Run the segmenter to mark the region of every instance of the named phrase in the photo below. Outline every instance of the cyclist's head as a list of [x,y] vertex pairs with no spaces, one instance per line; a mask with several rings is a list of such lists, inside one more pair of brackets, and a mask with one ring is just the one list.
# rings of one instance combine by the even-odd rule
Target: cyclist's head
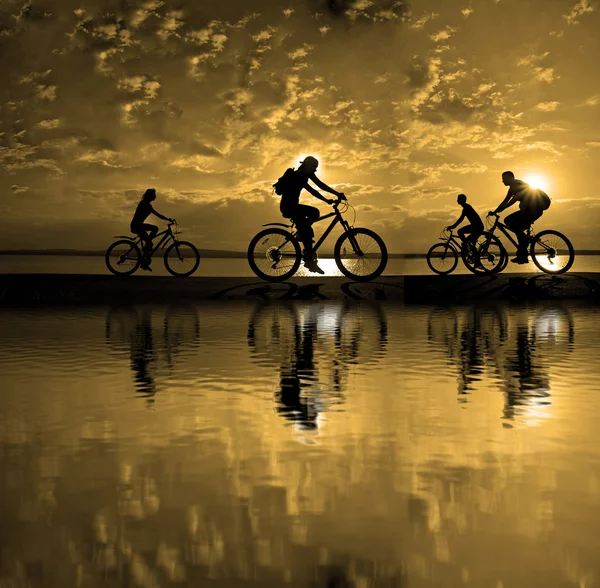
[[301,167],[306,170],[313,172],[315,172],[319,164],[318,160],[315,157],[311,156],[307,156],[301,163]]
[[466,195],[464,194],[459,194],[457,198],[457,203],[461,205],[465,203],[466,203],[467,199]]
[[148,201],[152,201],[156,199],[156,190],[154,189],[147,189],[143,195],[143,199]]
[[506,171],[502,173],[502,180],[505,185],[510,185],[510,183],[514,181],[515,177],[513,172],[511,171]]

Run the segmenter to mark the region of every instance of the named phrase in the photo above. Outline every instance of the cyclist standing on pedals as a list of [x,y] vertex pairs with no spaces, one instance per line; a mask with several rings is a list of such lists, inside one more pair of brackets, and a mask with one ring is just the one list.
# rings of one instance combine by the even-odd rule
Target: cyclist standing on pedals
[[[446,227],[447,230],[452,230],[461,224],[465,218],[471,223],[466,225],[458,230],[457,232],[462,241],[468,241],[474,248],[477,238],[483,233],[484,229],[483,223],[479,215],[473,207],[469,204],[467,204],[467,198],[465,194],[459,194],[457,198],[457,202],[462,208],[462,213],[458,220],[453,224]],[[470,235],[468,239],[466,235]]]
[[314,156],[307,156],[301,163],[300,167],[296,170],[289,168],[275,186],[276,193],[281,194],[280,210],[283,217],[292,219],[297,226],[300,239],[304,245],[303,263],[309,271],[323,274],[324,272],[318,265],[313,250],[313,242],[314,232],[311,225],[320,217],[320,211],[315,207],[299,203],[300,194],[303,188],[320,200],[332,205],[336,200],[324,198],[318,191],[308,184],[309,179],[315,183],[319,188],[336,196],[340,199],[345,199],[345,195],[332,188],[317,178],[316,172],[319,162]]
[[505,171],[502,175],[502,183],[510,187],[505,198],[496,209],[488,214],[498,214],[518,201],[520,210],[505,217],[504,222],[507,228],[516,234],[519,246],[517,252],[517,256],[510,261],[514,263],[523,264],[529,263],[527,249],[529,241],[526,232],[533,222],[540,218],[549,205],[550,200],[544,192],[534,189],[524,181],[516,179],[512,171]]
[[166,217],[159,213],[153,208],[151,203],[156,199],[156,189],[147,189],[137,207],[131,222],[130,227],[131,232],[140,236],[144,243],[144,257],[140,265],[145,271],[151,271],[149,265],[151,261],[151,256],[153,243],[152,242],[159,230],[157,226],[150,224],[144,222],[151,213],[159,218],[168,222],[174,222],[173,219]]

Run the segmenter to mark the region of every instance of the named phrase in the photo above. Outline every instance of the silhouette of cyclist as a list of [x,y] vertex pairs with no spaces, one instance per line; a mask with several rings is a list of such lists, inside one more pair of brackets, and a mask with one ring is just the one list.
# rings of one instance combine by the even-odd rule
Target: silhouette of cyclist
[[312,272],[324,274],[324,272],[318,265],[313,250],[313,242],[314,232],[311,225],[320,217],[320,211],[315,207],[299,203],[300,193],[304,188],[315,197],[329,204],[333,204],[336,200],[324,198],[318,191],[308,184],[309,179],[315,183],[319,188],[336,196],[340,199],[345,199],[345,195],[337,191],[318,179],[315,172],[319,164],[318,160],[312,156],[307,156],[301,163],[300,167],[294,172],[281,197],[280,210],[284,217],[292,219],[297,226],[300,238],[304,245],[304,265]]
[[156,211],[151,204],[156,198],[156,189],[147,189],[137,207],[131,222],[130,227],[131,232],[140,236],[144,243],[144,258],[141,264],[143,270],[151,271],[149,265],[151,261],[152,242],[159,230],[157,226],[150,224],[144,222],[151,213],[159,218],[168,222],[174,222],[173,219],[164,216]]
[[478,236],[482,234],[484,229],[483,223],[479,215],[471,205],[467,203],[467,198],[465,194],[459,194],[457,198],[457,203],[462,207],[462,211],[461,215],[455,223],[446,227],[447,230],[452,230],[461,224],[465,218],[471,223],[466,225],[458,230],[457,232],[462,241],[466,241],[469,234],[468,240],[473,245],[475,245]]
[[504,223],[510,230],[516,234],[519,244],[516,257],[511,260],[513,263],[524,264],[528,263],[528,257],[527,248],[529,244],[529,240],[525,232],[528,230],[532,223],[541,217],[544,211],[536,192],[531,186],[522,180],[516,179],[512,171],[505,171],[502,175],[502,181],[509,189],[505,198],[496,209],[488,214],[498,214],[519,201],[519,211],[513,213],[505,217]]

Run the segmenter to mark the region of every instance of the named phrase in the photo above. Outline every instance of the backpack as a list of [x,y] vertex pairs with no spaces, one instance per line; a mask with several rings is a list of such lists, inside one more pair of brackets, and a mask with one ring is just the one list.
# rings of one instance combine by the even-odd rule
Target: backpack
[[284,173],[277,181],[273,186],[275,193],[279,195],[283,195],[291,189],[293,185],[295,178],[295,172],[294,168],[288,168]]
[[541,210],[545,211],[550,207],[551,201],[550,197],[541,189],[534,189],[534,196],[537,207]]

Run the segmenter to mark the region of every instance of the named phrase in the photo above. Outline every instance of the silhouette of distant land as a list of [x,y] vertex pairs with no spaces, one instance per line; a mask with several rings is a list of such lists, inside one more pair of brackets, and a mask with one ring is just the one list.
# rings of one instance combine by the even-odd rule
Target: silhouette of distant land
[[[54,249],[12,249],[0,250],[0,255],[37,255],[60,256],[105,256],[105,250],[82,250],[63,248],[58,248]],[[212,249],[198,249],[201,257],[208,258],[247,258],[247,251],[214,250]],[[387,257],[398,259],[422,259],[426,258],[426,253],[389,253]],[[596,255],[600,255],[600,250],[576,250],[576,256]],[[323,256],[330,256],[333,254],[326,252]]]
[[[28,249],[0,250],[0,255],[36,255],[59,256],[99,256],[104,257],[106,250],[88,250],[66,249],[41,249],[40,250]],[[241,252],[224,250],[198,249],[201,257],[210,258],[246,258],[246,252]]]

